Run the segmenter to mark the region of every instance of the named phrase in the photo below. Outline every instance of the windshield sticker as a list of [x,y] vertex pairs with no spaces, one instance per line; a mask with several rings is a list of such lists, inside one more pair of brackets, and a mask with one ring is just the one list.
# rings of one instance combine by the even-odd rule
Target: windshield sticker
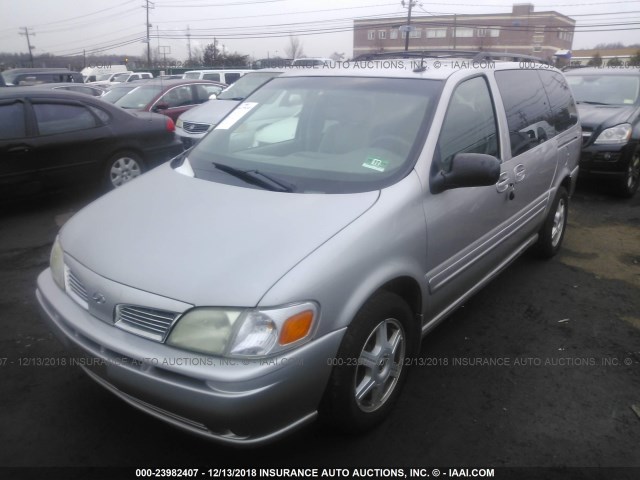
[[389,163],[388,161],[373,157],[368,157],[365,163],[362,164],[362,168],[363,167],[375,170],[379,172],[384,172]]
[[244,102],[236,107],[216,128],[217,130],[228,129],[232,127],[235,123],[243,117],[256,106],[259,104],[256,102]]

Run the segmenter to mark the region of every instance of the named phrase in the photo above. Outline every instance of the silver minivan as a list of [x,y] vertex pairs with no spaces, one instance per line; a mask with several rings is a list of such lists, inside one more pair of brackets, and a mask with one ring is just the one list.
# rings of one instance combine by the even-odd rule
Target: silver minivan
[[[322,416],[341,430],[362,432],[381,422],[393,406],[423,336],[523,252],[532,248],[540,257],[552,257],[560,247],[566,227],[569,197],[575,186],[581,134],[574,101],[563,75],[555,69],[512,62],[461,62],[445,57],[434,67],[433,59],[401,59],[324,69],[300,69],[277,76],[243,101],[191,150],[95,201],[71,218],[62,228],[52,248],[50,267],[39,275],[36,293],[45,318],[55,333],[84,361],[78,362],[91,378],[128,403],[175,426],[227,444],[256,444],[274,440]],[[258,141],[268,131],[269,142]]]

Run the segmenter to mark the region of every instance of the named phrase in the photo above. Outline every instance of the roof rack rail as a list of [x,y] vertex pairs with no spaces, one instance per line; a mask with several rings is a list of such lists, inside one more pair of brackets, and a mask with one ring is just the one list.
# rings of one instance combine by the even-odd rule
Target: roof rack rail
[[493,52],[473,50],[463,50],[440,49],[436,50],[419,50],[371,53],[361,54],[353,59],[354,62],[376,60],[374,59],[423,58],[468,58],[475,61],[490,60],[519,61],[532,61],[544,64],[550,64],[549,62],[540,58],[534,56],[515,53],[503,52]]

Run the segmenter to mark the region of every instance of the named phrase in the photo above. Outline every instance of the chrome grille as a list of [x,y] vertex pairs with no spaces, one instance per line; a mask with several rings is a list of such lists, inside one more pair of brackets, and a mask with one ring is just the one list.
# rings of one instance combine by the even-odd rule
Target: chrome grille
[[171,326],[175,319],[181,314],[174,312],[131,305],[118,305],[116,308],[116,314],[115,325],[120,328],[143,337],[161,342],[165,339]]
[[210,127],[212,125],[208,124],[200,123],[188,122],[184,121],[186,122],[183,122],[183,129],[188,132],[191,133],[195,134],[200,133],[206,133]]
[[66,267],[65,270],[66,275],[65,276],[66,289],[69,294],[75,301],[81,305],[86,309],[88,309],[88,294],[86,288],[80,280],[74,273],[70,268]]

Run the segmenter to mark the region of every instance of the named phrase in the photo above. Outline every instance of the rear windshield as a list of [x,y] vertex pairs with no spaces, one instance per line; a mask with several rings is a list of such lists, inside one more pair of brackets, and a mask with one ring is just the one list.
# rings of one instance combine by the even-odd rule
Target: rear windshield
[[146,86],[140,86],[118,100],[114,102],[114,104],[126,109],[144,109],[156,96],[162,92],[162,86],[144,85]]
[[[264,85],[237,107],[189,152],[188,160],[197,178],[255,188],[257,184],[286,185],[286,191],[301,193],[351,193],[375,190],[396,182],[410,172],[421,149],[443,82],[430,80],[348,77],[279,77]],[[262,177],[258,182],[247,181],[247,174]]]

